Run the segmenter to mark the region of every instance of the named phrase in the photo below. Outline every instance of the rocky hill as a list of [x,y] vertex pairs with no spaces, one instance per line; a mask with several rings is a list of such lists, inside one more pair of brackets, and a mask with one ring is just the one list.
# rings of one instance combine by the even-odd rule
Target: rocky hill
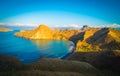
[[115,29],[109,28],[104,28],[100,30],[96,32],[95,32],[93,36],[86,40],[86,42],[90,44],[99,46],[101,49],[108,50],[108,49],[111,50],[116,50],[120,49],[120,31]]
[[88,52],[93,51],[108,50],[119,50],[120,48],[120,31],[115,29],[109,28],[91,28],[87,30],[82,32],[77,35],[75,35],[69,39],[72,41],[75,43],[76,43],[76,47],[77,51],[82,52],[86,52],[84,51]]
[[36,28],[36,29],[24,31],[23,30],[14,34],[16,36],[23,37],[29,39],[46,39],[59,40],[67,40],[72,36],[79,33],[81,31],[75,30],[61,30],[57,29],[53,30],[51,29],[47,26],[43,24],[41,24],[41,25]]
[[120,50],[120,31],[115,29],[109,28],[88,28],[84,30],[61,30],[57,29],[53,30],[51,29],[47,26],[43,24],[41,25],[35,29],[26,31],[23,31],[23,30],[19,32],[15,33],[15,36],[23,37],[29,39],[45,39],[60,40],[69,40],[74,42],[75,43],[77,52],[88,52],[95,51],[93,52],[104,50]]
[[35,29],[31,30],[26,30],[28,31],[23,30],[17,33],[15,33],[15,36],[18,36],[23,37],[29,39],[52,39],[53,37],[53,31],[48,27],[45,25],[43,24],[41,25]]

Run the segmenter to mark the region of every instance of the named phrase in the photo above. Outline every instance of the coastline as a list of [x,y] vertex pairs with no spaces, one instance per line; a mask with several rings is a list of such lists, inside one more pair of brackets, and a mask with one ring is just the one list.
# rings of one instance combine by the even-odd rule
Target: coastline
[[75,44],[71,41],[70,41],[71,43],[70,47],[71,45],[71,47],[69,51],[65,56],[61,57],[61,59],[66,59],[66,60],[70,58],[71,56],[75,54],[76,49]]

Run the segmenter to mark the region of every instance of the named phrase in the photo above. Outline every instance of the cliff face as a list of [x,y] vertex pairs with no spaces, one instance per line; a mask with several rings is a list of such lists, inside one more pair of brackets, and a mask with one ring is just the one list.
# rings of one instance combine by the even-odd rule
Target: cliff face
[[13,31],[11,29],[0,27],[0,32],[6,32]]
[[92,28],[91,30],[87,31],[84,32],[83,39],[78,41],[77,44],[76,48],[77,48],[78,51],[84,51],[82,52],[88,51],[92,51],[107,50],[119,50],[120,48],[120,31],[119,31],[115,29],[108,28],[98,29],[94,29]]
[[53,30],[51,29],[47,26],[43,24],[41,25],[35,29],[34,30],[24,31],[23,30],[14,34],[16,36],[23,37],[29,39],[47,39],[60,40],[67,40],[72,36],[79,33],[81,31],[75,30],[61,30],[61,31],[57,29]]

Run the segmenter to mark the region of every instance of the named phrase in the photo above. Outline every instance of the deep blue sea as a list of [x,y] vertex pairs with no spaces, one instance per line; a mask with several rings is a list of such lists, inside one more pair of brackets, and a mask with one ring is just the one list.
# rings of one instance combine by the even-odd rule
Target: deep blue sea
[[0,54],[12,56],[16,56],[21,62],[25,63],[29,63],[36,62],[40,57],[55,58],[61,58],[67,54],[68,54],[68,53],[70,49],[74,44],[72,42],[68,41],[61,41],[45,40],[28,40],[23,38],[17,37],[13,35],[13,34],[18,31],[12,31],[10,32],[0,32]]
[[120,30],[120,28],[117,28],[117,30]]

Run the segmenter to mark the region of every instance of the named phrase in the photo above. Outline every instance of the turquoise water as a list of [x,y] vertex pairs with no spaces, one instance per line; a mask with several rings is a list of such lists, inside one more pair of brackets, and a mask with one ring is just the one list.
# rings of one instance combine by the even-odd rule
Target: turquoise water
[[69,41],[61,41],[45,40],[28,40],[23,38],[17,37],[16,38],[13,34],[18,31],[13,31],[11,32],[0,32],[0,54],[6,55],[15,56],[21,60],[19,61],[22,61],[24,63],[31,63],[37,61],[40,57],[55,58],[61,58],[67,54],[68,54],[69,50],[70,50],[71,46],[74,46],[72,45],[74,44]]

